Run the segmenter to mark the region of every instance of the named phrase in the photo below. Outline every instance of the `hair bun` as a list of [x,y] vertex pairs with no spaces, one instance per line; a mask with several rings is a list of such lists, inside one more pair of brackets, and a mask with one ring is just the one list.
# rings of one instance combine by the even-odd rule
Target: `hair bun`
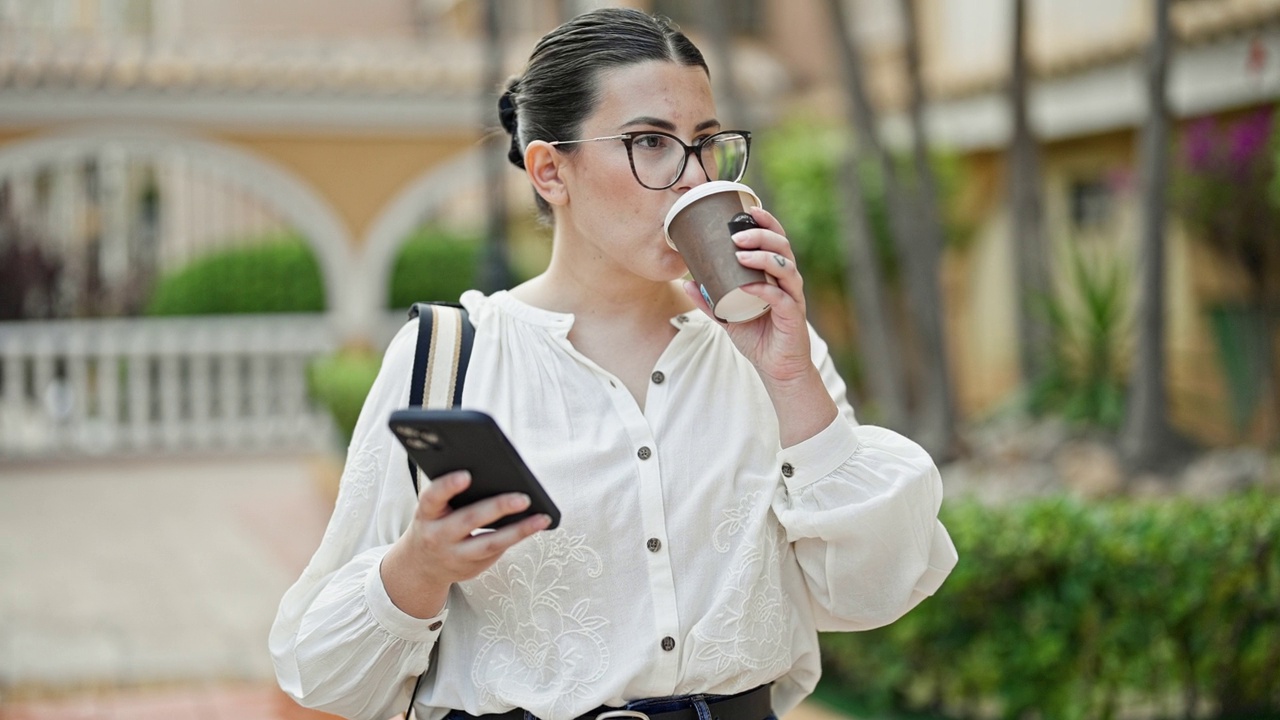
[[518,91],[519,79],[515,78],[508,82],[506,89],[500,97],[498,103],[500,124],[511,136],[510,148],[507,155],[509,161],[521,169],[525,169],[525,165],[518,130],[518,117],[514,95]]
[[511,90],[507,90],[501,96],[498,103],[499,111],[499,118],[502,126],[509,134],[516,135],[518,128],[518,119],[512,92]]

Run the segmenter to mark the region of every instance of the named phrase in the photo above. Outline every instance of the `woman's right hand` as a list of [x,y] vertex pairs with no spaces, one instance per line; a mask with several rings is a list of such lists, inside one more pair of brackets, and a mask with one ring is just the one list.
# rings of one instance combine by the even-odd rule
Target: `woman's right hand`
[[380,570],[384,586],[392,602],[407,615],[424,619],[438,615],[444,607],[452,583],[474,578],[494,564],[506,550],[550,524],[550,518],[542,513],[489,532],[473,534],[477,530],[505,516],[525,510],[531,501],[523,493],[509,493],[488,498],[455,510],[448,505],[449,500],[465,490],[470,485],[470,473],[458,471],[437,478],[422,489],[412,523],[383,558]]

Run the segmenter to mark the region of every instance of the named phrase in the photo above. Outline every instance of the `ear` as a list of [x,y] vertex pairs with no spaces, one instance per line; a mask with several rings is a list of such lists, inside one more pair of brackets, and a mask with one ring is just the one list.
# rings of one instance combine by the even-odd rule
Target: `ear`
[[527,174],[533,186],[540,196],[553,206],[567,204],[569,197],[562,173],[562,167],[566,159],[555,147],[544,141],[536,140],[529,143],[525,149],[524,158]]

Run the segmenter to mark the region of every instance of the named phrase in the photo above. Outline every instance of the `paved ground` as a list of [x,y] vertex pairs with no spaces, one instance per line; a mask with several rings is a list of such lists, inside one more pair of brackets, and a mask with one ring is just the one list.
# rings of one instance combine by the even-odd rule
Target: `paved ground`
[[[331,716],[302,710],[275,688],[265,641],[279,598],[301,571],[324,530],[337,471],[334,459],[322,457],[186,457],[163,460],[64,461],[22,464],[0,460],[0,720],[150,720],[312,720]],[[840,720],[820,706],[804,705],[785,720]]]

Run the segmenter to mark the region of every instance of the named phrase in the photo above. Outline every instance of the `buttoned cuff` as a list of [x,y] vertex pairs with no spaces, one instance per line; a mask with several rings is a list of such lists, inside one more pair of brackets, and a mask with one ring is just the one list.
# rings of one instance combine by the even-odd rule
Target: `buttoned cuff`
[[410,642],[435,642],[448,615],[447,602],[445,608],[435,617],[424,619],[414,617],[405,613],[397,607],[389,597],[381,577],[380,562],[372,567],[367,576],[365,587],[366,602],[372,615],[379,626],[394,636]]
[[831,424],[815,435],[791,447],[782,449],[777,456],[780,473],[789,492],[795,492],[832,473],[857,452],[861,444],[852,425],[842,416],[838,414]]

